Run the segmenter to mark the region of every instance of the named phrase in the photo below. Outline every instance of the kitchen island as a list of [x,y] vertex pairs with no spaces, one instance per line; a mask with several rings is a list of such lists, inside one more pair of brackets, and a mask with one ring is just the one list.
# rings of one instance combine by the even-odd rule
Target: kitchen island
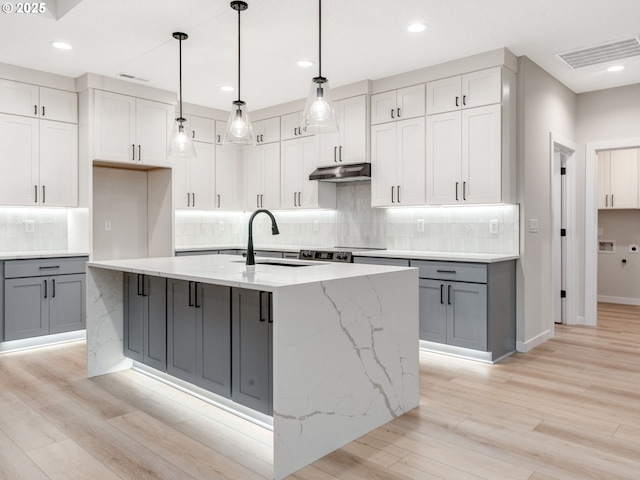
[[89,377],[131,368],[133,361],[125,356],[123,350],[124,293],[123,278],[128,273],[252,291],[267,292],[270,296],[272,327],[272,384],[273,478],[280,479],[417,406],[419,402],[418,327],[418,271],[412,268],[283,260],[257,259],[255,271],[249,271],[236,255],[206,255],[194,257],[177,257],[89,262],[87,280],[87,368]]

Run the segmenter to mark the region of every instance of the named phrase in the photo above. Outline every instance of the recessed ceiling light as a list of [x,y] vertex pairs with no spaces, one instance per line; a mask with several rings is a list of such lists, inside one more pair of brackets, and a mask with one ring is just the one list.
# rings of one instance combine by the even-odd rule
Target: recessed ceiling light
[[409,25],[407,28],[408,31],[414,33],[422,32],[426,30],[427,26],[425,23],[416,23]]
[[616,65],[608,68],[607,67],[607,71],[611,72],[615,72],[619,71],[624,70],[625,66],[623,65]]
[[72,49],[72,46],[69,44],[64,42],[58,41],[54,41],[50,42],[52,46],[59,49],[68,50]]
[[307,60],[301,60],[297,62],[297,65],[301,67],[311,67],[314,63],[313,61]]
[[231,92],[235,90],[233,86],[232,86],[224,85],[226,86],[221,86],[221,90],[225,92]]

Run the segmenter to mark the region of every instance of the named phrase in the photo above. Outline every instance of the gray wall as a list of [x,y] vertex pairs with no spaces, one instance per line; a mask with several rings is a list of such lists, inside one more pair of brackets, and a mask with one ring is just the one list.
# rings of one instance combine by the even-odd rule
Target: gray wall
[[[521,206],[520,237],[520,259],[517,270],[518,308],[517,347],[519,351],[527,351],[551,336],[553,329],[553,294],[551,290],[553,269],[551,253],[552,237],[551,226],[552,220],[551,193],[550,132],[570,139],[575,138],[576,95],[570,90],[526,57],[520,57],[518,69],[518,200]],[[539,233],[528,233],[528,219],[537,219],[539,223]]]

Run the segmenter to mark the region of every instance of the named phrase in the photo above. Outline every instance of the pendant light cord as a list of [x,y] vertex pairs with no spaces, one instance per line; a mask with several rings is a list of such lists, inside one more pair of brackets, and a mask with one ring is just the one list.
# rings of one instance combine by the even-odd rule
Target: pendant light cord
[[180,111],[179,118],[183,120],[182,99],[182,51],[181,46],[182,42],[182,38],[179,38],[179,85],[180,107]]
[[321,57],[322,47],[322,40],[321,33],[322,29],[321,25],[322,21],[322,16],[321,1],[323,0],[319,0],[319,30],[318,34],[319,38],[319,77],[322,77],[321,71],[322,63]]
[[240,28],[241,30],[240,17],[241,11],[242,10],[238,9],[238,101],[241,101],[241,69],[240,65],[241,57],[241,35]]

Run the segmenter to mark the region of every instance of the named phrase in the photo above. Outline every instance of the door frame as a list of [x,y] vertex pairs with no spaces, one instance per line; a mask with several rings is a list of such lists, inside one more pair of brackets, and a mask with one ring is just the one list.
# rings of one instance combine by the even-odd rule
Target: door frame
[[640,136],[630,138],[586,143],[585,161],[585,253],[584,263],[585,267],[584,294],[584,325],[597,326],[597,285],[598,274],[597,270],[598,240],[597,175],[597,151],[615,149],[640,147]]
[[[554,328],[556,318],[561,318],[562,300],[560,296],[562,268],[562,255],[560,231],[561,227],[561,169],[564,158],[567,171],[566,175],[565,208],[566,248],[565,269],[567,296],[565,300],[566,304],[566,315],[564,323],[569,324],[580,324],[575,314],[576,310],[576,293],[580,290],[575,280],[574,269],[576,262],[574,255],[574,248],[576,237],[575,211],[576,207],[576,157],[577,147],[575,143],[559,134],[550,132],[550,163],[552,184],[551,189],[551,216],[552,248],[551,252],[552,268],[551,294],[553,309],[553,316],[550,328]],[[556,152],[562,153],[556,157]]]

